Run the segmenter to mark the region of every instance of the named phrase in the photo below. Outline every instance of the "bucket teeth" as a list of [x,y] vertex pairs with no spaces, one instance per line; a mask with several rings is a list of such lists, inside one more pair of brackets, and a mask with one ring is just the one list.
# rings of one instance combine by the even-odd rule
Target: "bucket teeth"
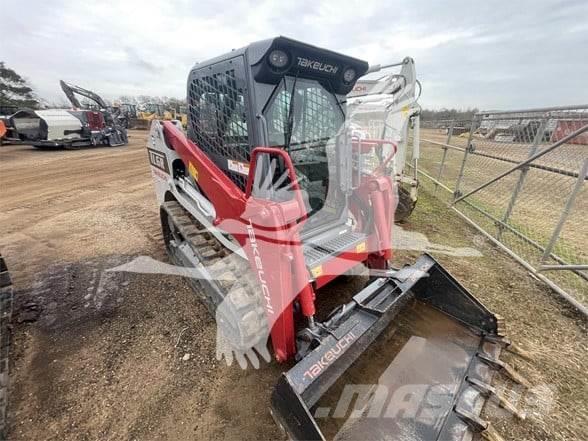
[[483,438],[488,441],[505,441],[504,439],[489,422],[488,425],[486,429],[482,432],[481,433],[482,438]]
[[501,316],[499,315],[495,315],[496,319],[497,330],[497,334],[500,336],[505,336],[507,335],[506,328],[506,323],[505,319]]
[[458,417],[468,425],[473,432],[480,434],[482,438],[488,441],[505,441],[503,437],[498,433],[490,423],[477,416],[472,413],[460,408],[456,406],[454,409],[454,411]]
[[483,362],[493,369],[501,372],[513,381],[526,387],[531,389],[531,384],[509,364],[502,361],[496,358],[493,358],[483,353],[478,353],[477,357]]
[[533,359],[532,353],[522,348],[514,343],[508,338],[503,336],[498,336],[486,335],[483,340],[501,345],[503,349],[528,361]]
[[522,412],[497,392],[495,388],[488,384],[480,380],[470,377],[466,377],[466,381],[475,388],[485,397],[491,401],[495,402],[498,406],[508,411],[520,420],[524,420],[526,418],[526,414]]
[[505,350],[526,360],[532,360],[532,356],[530,352],[523,349],[519,346],[514,343],[510,342],[511,343],[506,346],[505,345]]

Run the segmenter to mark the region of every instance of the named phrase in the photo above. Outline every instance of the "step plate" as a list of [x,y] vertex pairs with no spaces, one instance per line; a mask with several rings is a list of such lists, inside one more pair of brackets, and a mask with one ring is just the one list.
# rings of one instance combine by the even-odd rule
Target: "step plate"
[[306,264],[309,267],[313,267],[345,251],[353,248],[357,245],[366,240],[368,236],[363,233],[347,232],[336,237],[314,243],[305,244],[303,253],[304,253]]

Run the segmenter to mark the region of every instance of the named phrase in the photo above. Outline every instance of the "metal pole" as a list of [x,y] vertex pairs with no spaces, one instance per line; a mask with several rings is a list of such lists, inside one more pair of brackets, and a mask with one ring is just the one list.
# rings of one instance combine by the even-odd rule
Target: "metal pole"
[[[541,170],[572,177],[577,177],[578,173],[574,171],[569,170],[565,170],[560,168],[539,164],[528,164],[528,167]],[[519,164],[519,161],[512,159],[502,157],[478,151],[470,152],[471,155],[479,156],[497,160],[514,164]],[[456,150],[462,152],[466,149],[451,145],[441,142],[435,141],[425,138],[421,139],[426,143],[435,145],[452,150]]]
[[[502,220],[506,224],[511,215],[520,192],[521,191],[525,180],[529,170],[529,167],[525,167],[520,170],[520,175]],[[529,151],[528,157],[532,157],[536,153],[540,142],[544,135],[547,120],[543,119],[540,124],[534,138],[533,144]],[[497,237],[500,241],[503,230],[501,226],[498,226],[497,233]]]
[[449,127],[448,132],[448,134],[446,142],[449,146],[453,134],[455,123],[455,119],[451,121],[450,129]]
[[454,204],[459,197],[460,193],[460,188],[464,173],[466,161],[467,161],[468,153],[470,150],[471,143],[473,136],[473,134],[477,127],[476,128],[477,115],[472,118],[472,121],[470,127],[470,131],[467,143],[459,173],[456,183],[455,187],[454,196]]
[[588,317],[588,308],[543,275],[536,271],[536,269],[499,241],[480,227],[474,222],[455,208],[456,207],[451,207],[460,217],[479,231],[489,240],[526,268],[535,276],[545,283],[564,299],[576,308],[584,317]]
[[[447,147],[443,147],[443,153],[441,161],[437,178],[437,181],[441,181],[442,175],[443,175],[444,167],[448,151]],[[434,194],[436,194],[438,187],[438,185],[436,185],[434,190]]]
[[436,180],[436,179],[425,172],[421,170],[418,170],[418,172],[430,180],[434,183],[450,193],[453,193],[453,190],[442,183]]
[[426,138],[422,138],[422,140],[430,144],[437,145],[446,148],[456,150],[462,152],[464,152],[466,149],[459,147],[451,145],[445,143],[432,140]]
[[560,111],[575,110],[584,110],[588,107],[588,103],[583,105],[563,106],[548,107],[529,109],[516,110],[502,111],[481,111],[476,115],[489,115],[487,114],[496,115],[503,115],[523,113],[546,112]]
[[577,265],[541,265],[538,269],[538,271],[561,270],[588,270],[588,265],[584,264],[581,264]]
[[[440,183],[443,173],[446,159],[448,151],[447,147],[443,146],[443,153],[440,165],[438,174],[437,179]],[[449,145],[451,140],[455,124],[455,120],[452,120],[450,126],[448,130],[448,134],[446,142],[447,145]],[[439,185],[435,185],[434,194],[436,194]]]
[[568,217],[575,202],[577,196],[582,188],[585,179],[588,174],[588,159],[585,159],[577,180],[575,185],[565,205],[558,222],[554,230],[550,240],[541,259],[541,263],[545,262],[551,253],[554,246],[558,239],[564,224]]
[[[544,247],[532,239],[528,237],[511,226],[507,224],[502,224],[503,227],[508,230],[516,236],[534,247],[542,253],[546,250]],[[465,204],[487,217],[491,220],[496,224],[500,224],[501,220],[493,216],[489,213],[483,209],[477,206],[471,202],[466,200],[467,201],[463,201]],[[563,265],[568,265],[568,263],[561,258],[556,255],[551,253],[549,257]],[[580,270],[573,269],[572,271],[579,276],[588,281],[588,275]]]
[[525,166],[548,153],[564,144],[586,131],[588,131],[588,123],[586,125],[566,136],[550,146],[542,150],[531,157],[499,175],[487,182],[464,195],[459,197],[454,200],[454,204],[475,193],[485,188],[516,170]]

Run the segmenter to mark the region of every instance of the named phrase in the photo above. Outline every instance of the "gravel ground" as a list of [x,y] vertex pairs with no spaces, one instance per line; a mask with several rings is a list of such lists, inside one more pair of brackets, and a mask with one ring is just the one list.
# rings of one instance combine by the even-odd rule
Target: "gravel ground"
[[[159,226],[158,213],[144,147],[147,133],[134,131],[129,147],[44,151],[25,146],[0,147],[0,226],[0,247],[12,273],[16,294],[13,334],[9,423],[11,440],[178,439],[276,439],[281,437],[268,412],[269,395],[282,367],[272,363],[257,371],[224,366],[215,360],[216,325],[181,277],[107,272],[103,271],[142,255],[166,261]],[[586,324],[510,259],[496,250],[431,197],[424,194],[411,220],[393,233],[398,244],[406,244],[407,231],[417,231],[427,236],[396,255],[396,262],[411,261],[422,251],[429,250],[480,299],[509,321],[512,338],[534,354],[531,363],[512,356],[506,356],[532,383],[554,393],[552,405],[548,411],[525,395],[519,403],[531,412],[528,420],[519,424],[490,405],[485,412],[506,439],[529,440],[561,440],[582,439],[586,425],[587,368]],[[335,282],[323,295],[347,296],[353,293],[357,284]],[[483,257],[455,257],[448,254],[448,246],[477,248]],[[512,385],[499,381],[512,394]]]

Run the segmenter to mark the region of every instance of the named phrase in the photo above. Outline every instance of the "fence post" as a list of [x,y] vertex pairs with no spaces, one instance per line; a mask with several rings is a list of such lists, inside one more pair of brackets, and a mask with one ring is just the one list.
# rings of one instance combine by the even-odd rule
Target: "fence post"
[[[526,166],[520,169],[519,178],[516,184],[512,195],[502,220],[503,223],[507,223],[514,208],[515,203],[523,186],[526,177],[529,170],[529,166]],[[547,114],[545,114],[538,128],[533,141],[533,144],[529,151],[527,158],[532,157],[537,151],[539,145],[544,136],[548,118]],[[497,224],[497,237],[500,241],[504,229],[502,224]]]
[[[437,178],[437,182],[435,184],[434,194],[436,194],[439,185],[438,182],[441,182],[441,178],[443,174],[446,159],[448,151],[448,146],[442,146],[443,150],[442,160],[441,161]],[[448,129],[448,134],[446,144],[450,143],[452,137],[455,124],[455,120],[452,120]]]
[[472,117],[472,121],[470,127],[470,132],[468,138],[466,147],[464,150],[464,154],[458,177],[456,183],[454,193],[454,201],[460,197],[461,193],[460,189],[461,183],[463,179],[466,161],[472,146],[471,143],[473,136],[474,131],[477,129],[477,120],[478,116],[477,114]]
[[453,133],[455,125],[455,120],[456,119],[452,120],[449,128],[448,129],[448,134],[446,142],[446,144],[449,144],[451,140]]
[[545,263],[552,252],[556,242],[558,239],[564,224],[568,217],[574,205],[576,198],[583,186],[588,174],[588,159],[585,159],[582,167],[580,171],[575,185],[566,203],[548,244],[546,247],[541,260],[541,263]]

